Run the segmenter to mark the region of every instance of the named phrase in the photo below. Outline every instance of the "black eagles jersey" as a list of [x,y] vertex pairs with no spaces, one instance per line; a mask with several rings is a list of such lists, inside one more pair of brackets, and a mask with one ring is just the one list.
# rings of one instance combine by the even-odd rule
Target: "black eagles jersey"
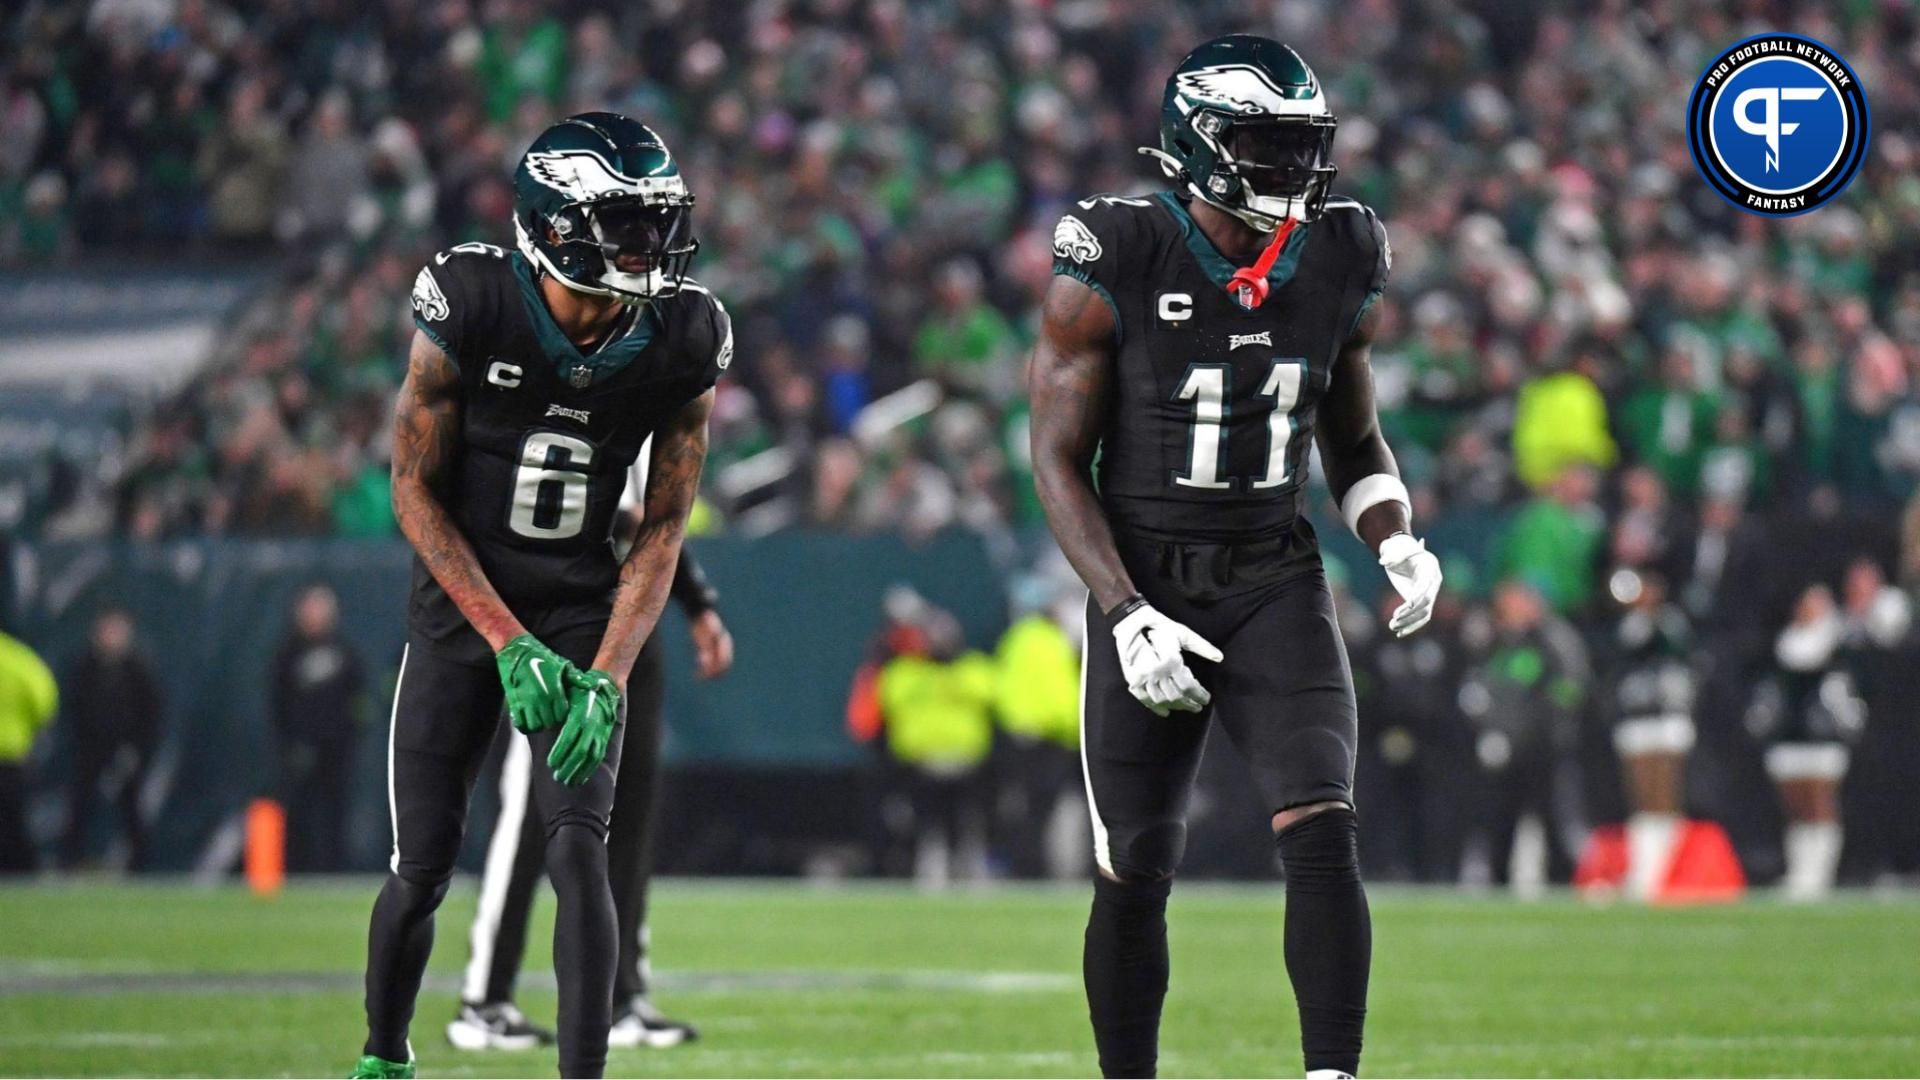
[[[733,356],[729,316],[715,297],[690,280],[677,295],[630,309],[601,346],[584,352],[567,339],[544,306],[531,266],[521,255],[485,244],[463,244],[440,254],[416,278],[412,300],[415,324],[445,351],[460,371],[462,450],[437,494],[473,548],[488,579],[530,631],[542,635],[607,616],[618,570],[610,535],[628,473],[647,438],[679,409],[711,387]],[[478,635],[416,556],[410,610],[413,627],[430,638],[472,645]]]
[[1362,316],[1385,288],[1391,257],[1384,230],[1372,211],[1351,199],[1332,198],[1321,219],[1294,227],[1268,277],[1271,292],[1263,304],[1250,310],[1227,289],[1235,269],[1194,223],[1182,198],[1165,192],[1149,197],[1096,196],[1079,202],[1056,228],[1054,271],[1088,283],[1113,307],[1118,325],[1117,373],[1097,466],[1097,489],[1113,525],[1125,532],[1167,542],[1222,543],[1286,537],[1297,519],[1316,407],[1328,386],[1331,367]]

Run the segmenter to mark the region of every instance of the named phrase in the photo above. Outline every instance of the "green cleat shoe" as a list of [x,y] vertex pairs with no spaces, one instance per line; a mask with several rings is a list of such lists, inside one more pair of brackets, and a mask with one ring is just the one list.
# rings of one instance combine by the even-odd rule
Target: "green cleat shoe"
[[372,1055],[364,1055],[358,1061],[348,1080],[414,1080],[416,1069],[414,1061],[399,1062],[391,1061]]

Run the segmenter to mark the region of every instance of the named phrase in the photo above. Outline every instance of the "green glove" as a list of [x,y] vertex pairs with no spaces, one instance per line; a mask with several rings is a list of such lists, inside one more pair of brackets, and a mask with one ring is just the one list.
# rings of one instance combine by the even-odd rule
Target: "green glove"
[[578,674],[573,665],[530,634],[521,634],[510,641],[497,653],[496,663],[505,693],[505,699],[510,719],[516,729],[529,734],[561,724],[567,716],[569,675]]
[[571,687],[569,712],[547,760],[556,780],[566,786],[580,786],[587,782],[605,759],[613,731],[621,716],[621,694],[611,676],[600,670],[575,671],[568,677]]

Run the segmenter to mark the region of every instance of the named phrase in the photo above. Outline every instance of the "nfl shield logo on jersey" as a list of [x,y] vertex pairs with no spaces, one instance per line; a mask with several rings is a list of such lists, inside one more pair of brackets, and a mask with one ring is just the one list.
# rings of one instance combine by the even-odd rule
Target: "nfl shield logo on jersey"
[[1256,291],[1251,284],[1241,283],[1235,287],[1232,294],[1237,303],[1247,310],[1253,310],[1260,306],[1260,298],[1256,295]]
[[585,365],[577,365],[570,375],[570,384],[577,389],[585,389],[592,383],[593,373],[591,368]]

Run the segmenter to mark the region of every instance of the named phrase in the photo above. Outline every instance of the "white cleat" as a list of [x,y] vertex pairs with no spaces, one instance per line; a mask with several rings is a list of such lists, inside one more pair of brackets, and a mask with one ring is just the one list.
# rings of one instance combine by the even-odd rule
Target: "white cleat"
[[469,1051],[498,1050],[530,1050],[553,1044],[556,1040],[552,1032],[531,1022],[511,1002],[480,1005],[463,1004],[455,1018],[446,1028],[447,1041],[457,1049]]
[[698,1037],[698,1031],[693,1025],[670,1019],[661,1014],[645,997],[634,999],[618,1013],[609,1032],[608,1048],[641,1048],[664,1049],[695,1041]]

